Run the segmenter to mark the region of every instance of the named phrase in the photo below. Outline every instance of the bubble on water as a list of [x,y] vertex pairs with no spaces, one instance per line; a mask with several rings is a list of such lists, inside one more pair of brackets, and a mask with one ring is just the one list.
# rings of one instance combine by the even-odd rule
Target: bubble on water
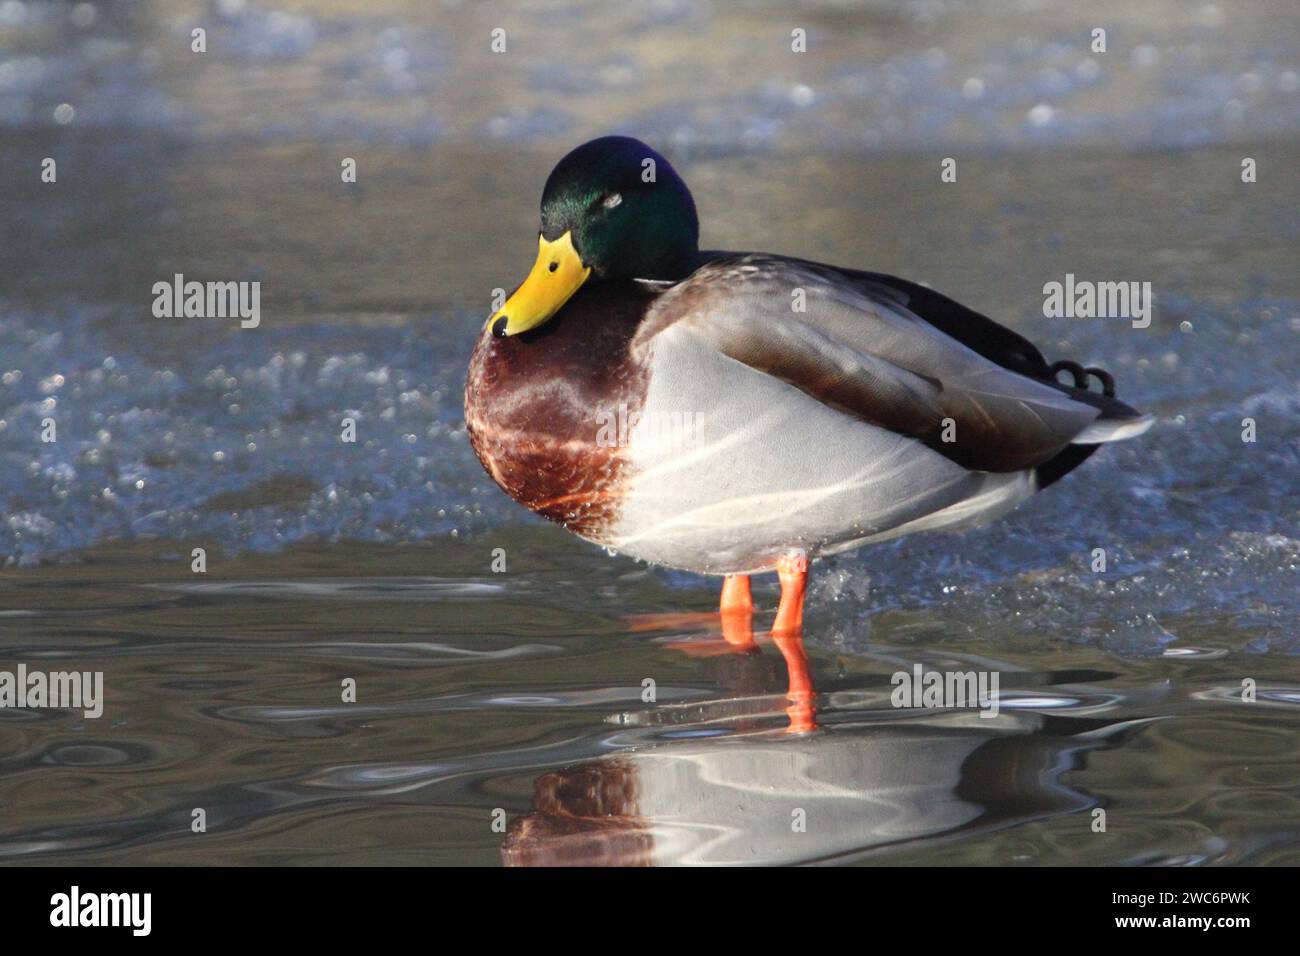
[[805,107],[810,105],[814,102],[815,96],[814,90],[809,86],[805,84],[796,84],[791,88],[789,96],[791,102],[796,106]]
[[1056,110],[1050,105],[1046,103],[1039,103],[1027,112],[1026,117],[1030,124],[1034,126],[1044,126],[1052,122],[1056,115]]

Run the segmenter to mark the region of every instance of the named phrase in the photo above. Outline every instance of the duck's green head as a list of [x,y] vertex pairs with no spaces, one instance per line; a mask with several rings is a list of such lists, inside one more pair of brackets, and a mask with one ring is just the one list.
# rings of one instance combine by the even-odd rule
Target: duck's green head
[[676,280],[690,273],[698,251],[698,220],[693,199],[684,182],[663,156],[634,138],[612,136],[592,140],[567,154],[552,171],[543,191],[538,257],[527,279],[489,320],[494,336],[513,335],[538,326],[555,314],[584,283],[629,278]]

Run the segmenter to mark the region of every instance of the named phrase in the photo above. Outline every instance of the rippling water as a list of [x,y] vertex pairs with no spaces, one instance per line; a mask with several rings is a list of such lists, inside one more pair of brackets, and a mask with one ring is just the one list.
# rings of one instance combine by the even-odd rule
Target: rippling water
[[[562,4],[548,17],[505,21],[518,55],[486,85],[477,43],[505,13],[485,5],[326,4],[309,12],[228,1],[208,6],[104,7],[86,24],[60,4],[0,3],[0,547],[0,668],[103,670],[106,713],[0,710],[0,859],[9,862],[513,863],[614,862],[1300,863],[1300,511],[1300,355],[1298,35],[1274,5],[1231,17],[1213,3],[1109,9],[1111,60],[1087,56],[1083,15],[1049,3],[987,19],[961,4],[812,5],[803,11],[815,55],[789,66],[788,29],[760,31],[771,17],[655,2],[603,19]],[[714,582],[609,556],[523,514],[484,477],[466,443],[460,405],[465,365],[494,287],[512,284],[531,260],[537,195],[553,160],[576,141],[615,128],[669,148],[697,197],[707,246],[765,249],[919,278],[1029,335],[1049,355],[1108,367],[1124,397],[1161,418],[1144,438],[1104,450],[1069,478],[988,529],[885,544],[816,565],[805,632],[822,729],[808,737],[787,736],[786,663],[768,638],[738,653],[700,612],[715,607]],[[1151,280],[1158,299],[1153,326],[1042,317],[1042,285],[1072,272],[1081,278]],[[151,285],[174,275],[262,280],[263,323],[153,319]],[[893,708],[890,675],[914,667],[1000,673],[1000,714]],[[195,16],[210,23],[211,52],[198,68],[185,50]],[[757,581],[761,628],[770,625],[776,583]],[[48,154],[60,157],[57,188],[33,174]],[[958,183],[937,186],[940,159],[957,154]],[[340,156],[358,158],[358,185],[338,182]],[[339,444],[341,418],[358,421],[356,446]],[[1240,182],[1242,157],[1258,160],[1259,182]],[[207,549],[207,574],[190,573],[192,548]],[[58,442],[38,442],[43,419],[57,421]],[[194,809],[206,810],[207,833],[190,832]]]
[[[473,573],[480,556],[474,545],[300,549],[242,562],[201,582],[173,566],[142,567],[136,554],[102,554],[84,564],[8,580],[5,590],[6,656],[48,669],[75,667],[105,671],[106,714],[98,721],[59,711],[5,713],[1,853],[9,862],[497,862],[505,842],[508,862],[711,862],[848,860],[990,863],[1297,862],[1296,732],[1300,731],[1300,667],[1292,655],[1250,653],[1233,627],[1170,614],[1165,624],[1185,635],[1142,654],[1121,655],[1062,627],[1018,628],[1012,608],[975,618],[962,606],[875,612],[869,630],[833,633],[825,626],[826,598],[814,600],[809,650],[822,701],[822,731],[801,739],[785,735],[785,665],[765,639],[753,654],[728,654],[708,628],[642,630],[628,612],[708,607],[713,593],[561,545],[542,534],[520,533],[518,573]],[[889,675],[917,664],[942,669],[997,669],[1002,676],[999,715],[894,709]],[[1257,676],[1258,701],[1241,701],[1241,676]],[[1042,586],[1022,583],[1017,603],[1043,601]],[[194,807],[207,813],[208,833],[189,832]],[[339,700],[344,678],[357,682],[357,703]],[[1092,809],[1107,811],[1107,832],[1091,832]],[[656,704],[641,700],[646,677],[656,681]],[[499,807],[511,826],[507,836],[491,826]],[[791,830],[795,810],[805,813],[806,831]]]

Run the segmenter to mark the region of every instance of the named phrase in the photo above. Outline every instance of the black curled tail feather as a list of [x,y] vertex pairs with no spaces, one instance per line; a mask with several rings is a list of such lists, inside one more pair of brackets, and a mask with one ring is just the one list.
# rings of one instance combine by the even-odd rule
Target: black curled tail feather
[[1096,367],[1084,367],[1075,362],[1067,360],[1054,362],[1048,369],[1050,375],[1054,382],[1059,382],[1059,372],[1068,370],[1074,381],[1074,388],[1079,390],[1086,391],[1090,390],[1089,379],[1094,377],[1102,384],[1102,394],[1110,398],[1115,398],[1115,386],[1113,377],[1103,369]]
[[[1098,408],[1101,412],[1101,418],[1119,418],[1138,417],[1140,413],[1116,398],[1114,378],[1105,370],[1095,367],[1085,367],[1073,361],[1063,360],[1047,366],[1049,383],[1066,392],[1075,399]],[[1047,461],[1035,468],[1035,479],[1038,490],[1048,487],[1079,466],[1099,448],[1101,444],[1071,444]],[[1061,371],[1067,371],[1073,379],[1073,385],[1065,385],[1058,379]],[[1101,392],[1094,391],[1089,387],[1091,378],[1101,384]]]

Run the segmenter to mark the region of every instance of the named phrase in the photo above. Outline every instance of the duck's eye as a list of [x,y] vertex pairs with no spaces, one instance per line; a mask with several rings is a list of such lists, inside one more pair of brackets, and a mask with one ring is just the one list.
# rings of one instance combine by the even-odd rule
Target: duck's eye
[[602,206],[606,209],[612,209],[620,205],[623,199],[620,193],[612,193],[602,199]]
[[558,262],[553,262],[549,263],[548,272],[554,273],[558,268]]

